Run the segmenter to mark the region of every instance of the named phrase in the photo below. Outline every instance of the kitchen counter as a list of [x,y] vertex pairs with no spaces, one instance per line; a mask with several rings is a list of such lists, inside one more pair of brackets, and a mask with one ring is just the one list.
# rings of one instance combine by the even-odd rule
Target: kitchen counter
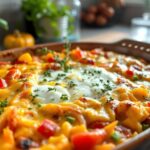
[[95,28],[91,29],[81,29],[81,37],[80,41],[95,42],[103,42],[108,43],[113,42],[126,38],[131,38],[129,39],[133,38],[131,36],[131,31],[130,27],[117,25],[118,26],[106,27],[108,28],[93,29]]

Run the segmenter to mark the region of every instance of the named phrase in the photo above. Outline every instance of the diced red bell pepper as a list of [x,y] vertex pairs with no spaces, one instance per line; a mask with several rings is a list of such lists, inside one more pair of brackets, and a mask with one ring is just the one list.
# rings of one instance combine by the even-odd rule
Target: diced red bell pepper
[[81,60],[83,57],[83,53],[80,49],[76,49],[72,51],[71,54],[71,58],[75,60]]
[[59,126],[54,122],[50,120],[46,119],[42,122],[42,123],[37,129],[37,130],[43,137],[48,138],[51,136],[52,136],[59,130]]
[[46,57],[46,60],[50,63],[56,62],[55,61],[55,60],[53,55],[54,54],[48,53]]
[[102,49],[93,49],[92,51],[91,49],[91,54],[95,55],[99,55],[102,54]]
[[147,106],[150,107],[150,102],[149,103],[148,101]]
[[98,129],[100,130],[94,130],[96,131],[90,132],[78,133],[74,135],[71,137],[71,141],[73,145],[75,150],[93,150],[96,145],[101,143],[106,139],[107,135],[106,131],[102,129]]
[[126,72],[126,75],[130,77],[133,77],[134,76],[134,72],[128,69]]
[[12,69],[11,68],[5,77],[6,81],[9,83],[10,80],[18,79],[21,75],[21,73],[19,69],[13,68]]
[[91,123],[88,125],[89,128],[94,129],[99,129],[104,128],[107,124],[108,126],[109,122],[95,121]]
[[0,61],[0,65],[5,65],[10,64],[10,62],[6,62]]
[[95,64],[94,60],[87,58],[86,59],[82,59],[81,58],[80,63],[85,64],[94,65]]
[[0,79],[0,88],[6,88],[7,87],[7,83],[6,82],[4,79]]

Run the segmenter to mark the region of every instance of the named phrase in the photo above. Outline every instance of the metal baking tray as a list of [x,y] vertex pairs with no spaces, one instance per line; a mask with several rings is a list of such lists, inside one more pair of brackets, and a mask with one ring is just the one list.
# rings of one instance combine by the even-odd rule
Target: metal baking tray
[[[150,62],[150,44],[134,41],[126,39],[125,39],[118,42],[108,44],[104,43],[85,42],[75,42],[71,44],[71,48],[74,48],[79,47],[84,50],[90,50],[96,48],[104,48],[104,50],[108,50],[136,57],[141,58],[149,62]],[[64,45],[64,43],[47,43],[49,44],[44,44],[38,45],[31,47],[22,48],[12,49],[0,52],[0,61],[10,61],[14,59],[19,55],[25,51],[30,51],[31,53],[34,52],[35,49],[46,47],[50,49],[58,51],[62,49]],[[118,145],[115,149],[116,150],[139,150],[146,150],[150,149],[150,142],[146,147],[144,142],[150,140],[150,129],[146,129],[148,130],[144,131],[138,135],[131,139],[130,139],[123,143]],[[139,145],[142,144],[142,145],[140,148]]]

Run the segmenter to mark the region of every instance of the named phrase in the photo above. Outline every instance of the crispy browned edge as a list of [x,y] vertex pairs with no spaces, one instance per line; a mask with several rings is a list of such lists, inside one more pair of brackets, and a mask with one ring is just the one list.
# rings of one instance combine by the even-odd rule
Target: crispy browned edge
[[[124,40],[114,43],[107,44],[105,43],[84,42],[75,42],[71,44],[71,48],[74,48],[79,47],[84,50],[90,50],[96,48],[104,48],[105,50],[109,50],[114,51],[120,53],[126,54],[132,56],[140,57],[148,61],[150,61],[150,52],[147,52],[146,49],[150,48],[150,44],[143,43],[129,40]],[[48,47],[50,49],[58,51],[62,49],[64,45],[64,43],[48,43],[46,44],[36,45],[32,47],[21,48],[13,49],[2,51],[0,53],[0,61],[10,61],[17,57],[22,53],[25,52],[29,51],[30,52],[34,52],[34,50],[39,49],[44,47]],[[147,139],[150,139],[150,129],[147,129],[147,130],[143,132],[129,140],[123,143],[118,145],[115,149],[116,150],[130,150]],[[140,47],[144,47],[144,49],[142,53],[141,53]],[[135,47],[136,44],[138,47],[138,49],[136,48]],[[122,43],[126,43],[126,46],[122,46],[125,45]],[[135,51],[136,49],[136,53]]]

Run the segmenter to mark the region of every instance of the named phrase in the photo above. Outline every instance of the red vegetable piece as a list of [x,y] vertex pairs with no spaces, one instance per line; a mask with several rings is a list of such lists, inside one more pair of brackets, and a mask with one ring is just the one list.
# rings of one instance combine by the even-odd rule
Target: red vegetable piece
[[48,58],[48,62],[50,63],[55,62],[54,58],[53,57],[49,57],[51,58]]
[[133,77],[134,76],[134,72],[128,69],[126,72],[126,75],[130,77]]
[[83,52],[79,49],[75,49],[77,50],[73,50],[71,53],[71,55],[72,59],[77,60],[81,60],[83,57]]
[[92,132],[88,132],[80,133],[76,134],[71,137],[71,141],[73,145],[75,150],[93,150],[95,145],[102,143],[105,139],[107,136],[106,131],[102,129],[98,129],[100,130],[96,130]]
[[5,65],[10,64],[10,62],[6,62],[0,61],[0,65]]
[[6,82],[4,79],[0,79],[0,88],[6,88],[7,87],[7,83]]
[[82,59],[81,58],[80,63],[85,64],[94,65],[95,63],[92,59],[86,58],[87,59]]
[[46,57],[46,60],[50,63],[56,62],[55,61],[55,59],[53,55],[54,54],[48,53]]
[[147,106],[150,107],[150,102],[149,103],[148,101]]
[[88,125],[89,128],[94,129],[99,129],[104,128],[107,124],[108,126],[109,122],[95,121],[91,123]]
[[10,82],[10,80],[18,79],[21,75],[21,74],[20,70],[16,69],[17,68],[14,68],[10,69],[5,78],[8,83]]
[[46,119],[42,122],[42,123],[37,129],[37,130],[43,137],[48,138],[51,136],[53,136],[56,132],[57,131],[59,130],[59,126],[54,122],[50,120]]
[[91,54],[95,55],[99,55],[102,54],[102,49],[93,49],[92,51],[91,49]]

